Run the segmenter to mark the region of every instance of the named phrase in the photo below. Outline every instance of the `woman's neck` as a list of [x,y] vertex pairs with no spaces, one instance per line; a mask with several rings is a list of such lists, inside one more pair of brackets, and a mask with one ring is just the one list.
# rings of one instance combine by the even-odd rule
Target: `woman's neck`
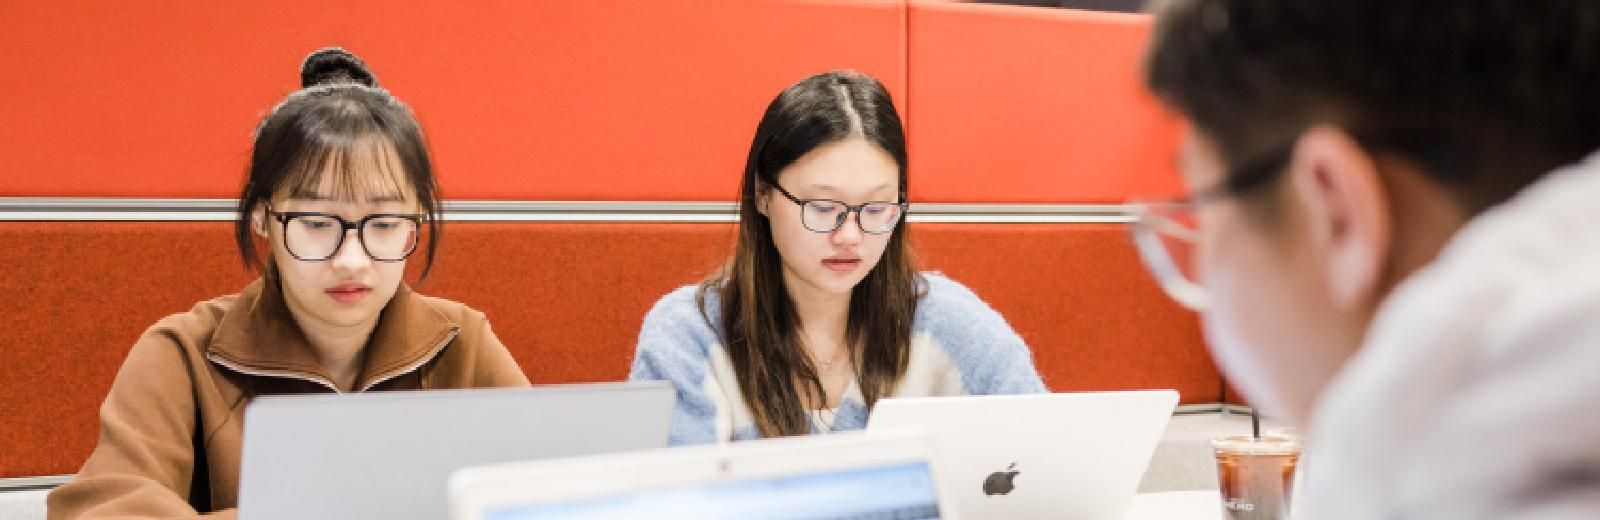
[[851,293],[833,294],[824,292],[785,273],[787,290],[799,320],[802,336],[814,359],[824,361],[834,359],[837,349],[846,348],[845,343],[851,299]]
[[328,323],[299,309],[291,299],[287,299],[289,310],[308,342],[317,353],[320,363],[340,391],[351,391],[361,372],[367,345],[377,325],[377,318],[353,325],[341,325]]
[[853,359],[847,333],[852,293],[837,294],[825,292],[792,276],[785,271],[785,284],[799,322],[798,338],[814,364],[821,395],[816,394],[805,385],[801,395],[802,405],[812,410],[837,408],[854,377]]

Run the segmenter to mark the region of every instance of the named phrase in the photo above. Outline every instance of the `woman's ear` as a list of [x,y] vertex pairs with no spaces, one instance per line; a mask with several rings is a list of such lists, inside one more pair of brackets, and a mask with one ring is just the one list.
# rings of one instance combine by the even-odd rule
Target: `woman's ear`
[[251,213],[251,227],[257,235],[263,238],[268,238],[268,222],[266,216],[266,208],[258,206]]
[[756,209],[762,216],[770,218],[768,207],[770,203],[772,190],[763,183],[758,182],[755,191],[755,201]]

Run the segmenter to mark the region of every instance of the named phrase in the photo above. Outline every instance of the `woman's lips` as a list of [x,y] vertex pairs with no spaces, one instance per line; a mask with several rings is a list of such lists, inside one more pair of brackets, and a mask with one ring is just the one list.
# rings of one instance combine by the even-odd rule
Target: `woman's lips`
[[348,283],[344,283],[325,290],[325,293],[329,295],[332,299],[341,303],[349,304],[358,302],[370,295],[372,291],[371,287],[362,284]]
[[830,258],[822,261],[825,267],[836,272],[850,272],[856,270],[860,265],[862,261],[858,258]]

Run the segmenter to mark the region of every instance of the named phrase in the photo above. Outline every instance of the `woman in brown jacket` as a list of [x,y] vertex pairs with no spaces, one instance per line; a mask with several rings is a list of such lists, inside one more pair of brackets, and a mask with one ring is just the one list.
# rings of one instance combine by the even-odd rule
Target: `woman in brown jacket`
[[[199,303],[191,311],[161,319],[134,344],[102,407],[100,443],[73,480],[49,494],[49,518],[184,518],[209,513],[232,519],[236,507],[243,411],[252,397],[271,394],[508,386],[525,386],[529,383],[481,313],[459,303],[415,294],[402,281],[406,260],[425,242],[424,277],[431,266],[439,230],[437,187],[421,129],[409,109],[385,90],[358,58],[340,49],[322,49],[308,56],[301,70],[302,89],[291,94],[269,113],[256,131],[248,178],[239,200],[236,239],[245,262],[265,273],[240,293]],[[264,262],[257,252],[259,242],[270,245]]]

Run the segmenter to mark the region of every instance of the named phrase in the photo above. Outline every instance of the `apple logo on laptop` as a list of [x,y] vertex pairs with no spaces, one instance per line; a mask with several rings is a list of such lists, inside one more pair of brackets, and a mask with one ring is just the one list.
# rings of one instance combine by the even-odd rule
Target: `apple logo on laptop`
[[1016,470],[1017,463],[1013,462],[1003,471],[995,472],[987,476],[983,484],[983,491],[986,496],[1005,495],[1009,493],[1015,489],[1014,480],[1020,472]]

